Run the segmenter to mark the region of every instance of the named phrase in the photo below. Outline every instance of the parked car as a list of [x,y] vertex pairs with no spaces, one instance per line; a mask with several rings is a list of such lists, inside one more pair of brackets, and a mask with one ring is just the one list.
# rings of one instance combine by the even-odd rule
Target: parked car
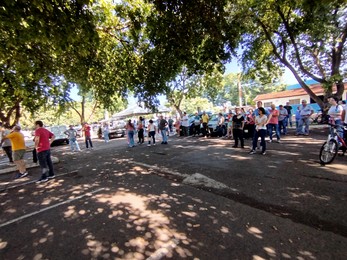
[[112,139],[110,138],[120,137],[124,137],[125,135],[126,130],[125,128],[126,124],[125,121],[121,120],[116,120],[118,121],[112,121],[111,124],[109,132],[109,138]]
[[47,127],[47,130],[51,131],[55,136],[55,139],[52,144],[53,145],[63,144],[64,143],[69,144],[69,140],[67,136],[64,132],[68,129],[68,127],[64,125],[58,125],[60,126],[55,126]]
[[224,136],[226,134],[227,124],[227,114],[224,114],[225,122],[225,131],[223,132],[222,133],[218,127],[218,114],[213,114],[210,118],[209,122],[208,123],[209,132],[212,137],[219,136]]

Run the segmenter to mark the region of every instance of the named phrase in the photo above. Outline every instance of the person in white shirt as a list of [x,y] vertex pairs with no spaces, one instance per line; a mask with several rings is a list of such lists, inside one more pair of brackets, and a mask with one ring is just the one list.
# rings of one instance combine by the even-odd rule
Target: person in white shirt
[[329,119],[330,123],[336,125],[337,132],[340,137],[343,138],[342,117],[343,112],[344,110],[342,106],[338,104],[338,99],[335,97],[329,97],[328,100],[330,107],[328,111]]
[[261,154],[264,155],[266,154],[266,145],[265,138],[267,130],[267,126],[266,125],[268,120],[267,119],[266,112],[264,108],[263,107],[259,107],[258,109],[258,113],[259,113],[255,118],[255,131],[252,144],[252,150],[248,153],[250,154],[254,154],[256,149],[259,137],[261,138],[261,140],[260,144],[262,148],[262,150]]
[[185,111],[182,118],[182,120],[181,127],[182,125],[183,134],[184,136],[188,136],[189,123],[189,119]]
[[314,111],[311,107],[312,106],[308,105],[306,100],[302,100],[302,105],[298,107],[298,110],[300,110],[300,114],[301,118],[299,122],[299,125],[298,130],[295,135],[303,135],[308,136],[309,134],[309,132],[310,118]]

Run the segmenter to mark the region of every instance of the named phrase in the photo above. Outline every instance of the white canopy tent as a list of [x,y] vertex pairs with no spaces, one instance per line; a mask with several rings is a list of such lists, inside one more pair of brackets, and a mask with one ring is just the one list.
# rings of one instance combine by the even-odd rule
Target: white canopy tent
[[163,113],[170,112],[170,109],[162,106],[158,108],[158,110],[154,112],[152,110],[145,108],[143,108],[137,105],[132,105],[124,110],[112,115],[112,119],[119,119],[129,117],[145,115],[156,113]]

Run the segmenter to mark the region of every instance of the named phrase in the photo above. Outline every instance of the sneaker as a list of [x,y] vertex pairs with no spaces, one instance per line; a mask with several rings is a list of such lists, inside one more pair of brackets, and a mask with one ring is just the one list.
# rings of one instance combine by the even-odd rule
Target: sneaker
[[149,147],[152,145],[150,144],[146,145]]
[[26,177],[28,174],[28,172],[23,172],[25,173],[21,174],[20,178]]
[[262,155],[266,155],[266,151],[265,151],[260,154]]
[[256,151],[252,150],[248,153],[251,154],[255,154],[255,152]]
[[279,140],[277,140],[277,143],[281,143],[281,141]]
[[154,142],[153,146],[157,145],[155,144]]
[[273,140],[268,140],[269,143],[273,142],[271,141]]
[[304,136],[309,136],[309,134],[304,134]]
[[22,174],[21,173],[17,173],[14,178],[14,179],[18,179],[21,178]]
[[46,177],[49,179],[54,179],[55,177],[55,175],[51,175],[51,176]]
[[14,166],[17,165],[13,162],[10,162],[9,161],[8,166]]
[[48,178],[41,178],[37,181],[35,182],[38,184],[43,183],[48,181]]

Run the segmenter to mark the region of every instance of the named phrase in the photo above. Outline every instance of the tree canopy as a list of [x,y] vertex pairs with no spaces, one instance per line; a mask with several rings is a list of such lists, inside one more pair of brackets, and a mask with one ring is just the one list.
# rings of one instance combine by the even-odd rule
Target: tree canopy
[[340,98],[343,91],[343,82],[346,78],[346,47],[347,25],[347,3],[342,0],[329,0],[325,1],[313,0],[303,0],[293,1],[289,0],[247,1],[243,0],[229,1],[225,0],[193,1],[185,0],[179,1],[167,0],[163,1],[154,0],[150,1],[155,6],[158,13],[155,20],[160,30],[151,34],[154,44],[165,47],[180,57],[188,60],[188,65],[197,68],[201,63],[196,54],[202,61],[206,61],[204,57],[217,62],[225,62],[234,54],[238,46],[242,51],[241,59],[246,74],[251,72],[259,77],[267,72],[277,71],[281,67],[287,67],[310,96],[323,108],[323,102],[313,93],[305,83],[304,79],[311,78],[323,84],[326,89],[326,95],[332,95],[333,85],[337,86],[337,94]]

